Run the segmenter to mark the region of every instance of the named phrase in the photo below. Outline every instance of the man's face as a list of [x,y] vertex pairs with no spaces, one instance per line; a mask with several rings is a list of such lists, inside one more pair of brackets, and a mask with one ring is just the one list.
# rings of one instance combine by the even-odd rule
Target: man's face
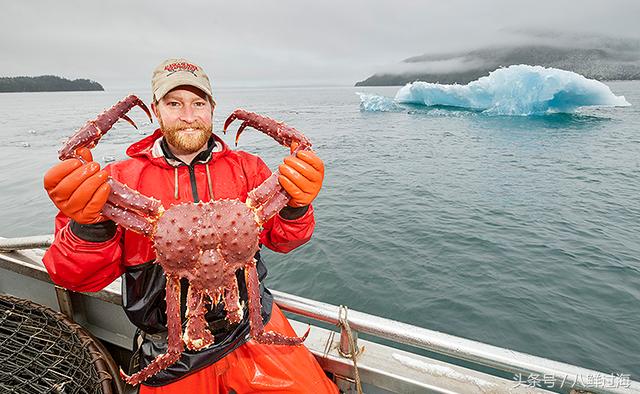
[[213,108],[205,93],[193,86],[179,86],[168,93],[155,105],[153,105],[153,110],[160,123],[160,127],[167,142],[175,150],[174,154],[182,155],[194,153],[204,146],[212,134],[212,120]]

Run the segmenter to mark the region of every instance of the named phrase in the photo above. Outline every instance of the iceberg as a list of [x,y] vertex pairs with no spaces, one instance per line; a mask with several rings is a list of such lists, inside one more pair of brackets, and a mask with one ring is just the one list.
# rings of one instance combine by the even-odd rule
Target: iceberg
[[[596,80],[588,79],[577,73],[553,68],[525,65],[515,65],[494,70],[488,76],[482,77],[465,85],[429,83],[420,81],[407,84],[398,91],[393,100],[393,104],[408,104],[431,107],[436,106],[456,107],[480,112],[491,115],[523,116],[556,113],[574,113],[578,108],[592,106],[631,106],[624,97],[614,95],[608,86]],[[391,104],[378,96],[361,94],[361,109],[366,111],[393,110]]]

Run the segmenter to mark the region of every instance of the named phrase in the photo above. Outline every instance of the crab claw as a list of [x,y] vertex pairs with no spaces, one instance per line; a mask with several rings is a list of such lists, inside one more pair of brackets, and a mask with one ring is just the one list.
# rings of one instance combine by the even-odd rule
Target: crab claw
[[236,110],[227,118],[224,124],[223,131],[223,132],[225,135],[229,126],[233,121],[237,119]]
[[[236,110],[229,116],[225,122],[223,130],[223,132],[225,135],[229,126],[234,120],[238,119],[238,114],[245,114],[243,113],[247,111],[240,110]],[[238,141],[240,136],[244,130],[249,124],[249,122],[245,120],[241,125],[238,130],[235,137],[235,146],[239,145],[238,144]]]
[[100,139],[113,125],[120,117],[137,128],[135,124],[126,114],[129,110],[135,106],[139,106],[146,114],[152,123],[151,113],[146,105],[135,95],[129,95],[109,109],[100,114],[93,120],[88,122],[81,128],[72,135],[59,151],[59,157],[61,161],[75,156],[76,149],[83,147],[93,148]]
[[307,150],[311,148],[311,142],[300,132],[294,128],[285,124],[284,122],[279,122],[271,118],[241,109],[235,109],[225,122],[223,131],[226,133],[227,128],[234,120],[239,119],[244,121],[238,130],[235,140],[237,146],[240,135],[244,129],[248,126],[260,131],[270,136],[279,143],[284,146],[290,147],[293,141],[299,144],[297,150]]
[[247,126],[248,126],[248,122],[246,121],[242,123],[238,130],[236,134],[235,141],[235,146],[239,145],[238,144],[239,138],[242,133]]
[[130,124],[137,130],[138,128],[134,121],[129,117],[128,116],[123,114],[122,116],[121,114],[121,119],[125,120],[126,121]]
[[262,344],[275,345],[283,345],[292,346],[301,345],[305,341],[308,336],[310,332],[310,326],[308,326],[307,330],[303,336],[299,337],[289,337],[284,335],[277,332],[269,331],[265,331],[261,333],[256,335],[253,339],[257,342]]

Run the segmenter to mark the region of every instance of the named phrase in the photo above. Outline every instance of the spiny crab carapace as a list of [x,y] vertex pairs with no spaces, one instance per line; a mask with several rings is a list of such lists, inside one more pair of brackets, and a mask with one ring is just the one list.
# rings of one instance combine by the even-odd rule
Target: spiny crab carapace
[[[260,185],[249,193],[245,203],[239,200],[220,200],[203,203],[182,203],[165,209],[160,201],[142,194],[113,179],[108,180],[112,190],[102,212],[103,216],[130,230],[151,237],[156,254],[156,263],[161,265],[166,275],[167,353],[157,357],[142,370],[130,376],[121,371],[122,379],[135,386],[179,360],[185,346],[191,350],[201,350],[213,344],[214,338],[205,319],[206,305],[223,301],[229,323],[239,323],[243,316],[244,308],[239,299],[236,270],[244,269],[247,288],[250,336],[259,343],[283,345],[300,345],[309,332],[300,337],[288,337],[276,332],[265,332],[262,318],[258,276],[254,256],[259,249],[259,237],[261,226],[287,205],[290,197],[278,182],[277,170]],[[125,115],[133,106],[140,106],[151,119],[150,111],[139,98],[131,94],[83,126],[68,140],[59,152],[59,158],[63,160],[77,156],[75,152],[80,147],[93,147],[118,119],[124,119],[135,127],[135,123]],[[244,120],[236,135],[236,143],[243,130],[249,126],[266,133],[282,145],[289,146],[294,142],[299,143],[294,152],[311,149],[311,142],[297,130],[281,122],[237,108],[225,121],[224,130],[236,119]],[[185,332],[182,333],[180,298],[180,278],[188,279],[186,323]]]

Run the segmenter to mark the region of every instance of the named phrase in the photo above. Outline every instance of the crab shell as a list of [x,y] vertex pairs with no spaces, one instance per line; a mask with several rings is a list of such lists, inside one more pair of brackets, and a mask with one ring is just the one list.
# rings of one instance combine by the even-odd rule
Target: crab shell
[[219,200],[206,203],[185,203],[173,206],[164,213],[158,221],[153,241],[158,263],[168,272],[188,279],[192,287],[204,289],[218,289],[224,286],[222,271],[226,267],[211,265],[208,251],[217,252],[227,265],[241,265],[251,260],[259,248],[260,227],[256,222],[254,213],[243,203],[238,200]]

